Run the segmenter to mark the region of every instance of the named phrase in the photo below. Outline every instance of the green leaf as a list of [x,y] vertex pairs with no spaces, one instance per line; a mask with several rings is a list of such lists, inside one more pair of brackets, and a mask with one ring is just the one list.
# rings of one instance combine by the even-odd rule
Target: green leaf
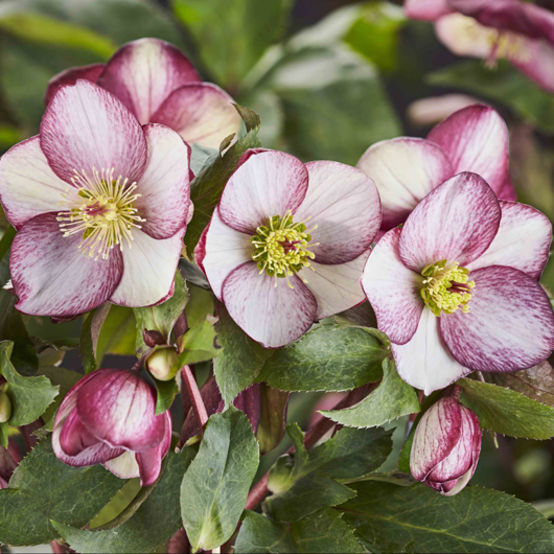
[[265,364],[257,379],[265,382],[277,389],[289,391],[341,391],[355,388],[369,382],[378,380],[381,372],[381,362],[388,353],[378,339],[360,328],[329,323],[316,325],[300,339],[276,351]]
[[216,332],[213,325],[206,321],[189,329],[183,336],[180,342],[180,348],[182,351],[179,355],[179,365],[191,364],[209,360],[216,357],[220,353],[220,349],[215,347]]
[[81,329],[80,342],[80,348],[81,356],[84,372],[88,373],[98,368],[97,353],[97,348],[99,336],[103,325],[110,311],[110,304],[104,303],[84,316]]
[[52,402],[58,393],[59,387],[51,384],[48,378],[44,376],[30,377],[24,377],[17,372],[10,360],[13,344],[9,341],[1,341],[0,346],[0,372],[8,382],[7,393],[12,403],[12,413],[8,423],[14,426],[29,424],[41,416]]
[[50,430],[52,429],[55,416],[58,408],[68,391],[83,377],[80,373],[60,367],[52,366],[41,366],[40,373],[48,378],[52,384],[59,388],[59,392],[53,402],[49,406],[42,416],[46,426]]
[[273,352],[265,349],[251,339],[236,325],[222,305],[218,306],[219,320],[215,327],[217,335],[217,341],[223,349],[214,360],[214,374],[223,399],[228,406],[237,395],[255,381],[266,360]]
[[167,466],[160,480],[156,485],[153,491],[141,505],[133,516],[122,524],[109,530],[93,531],[79,529],[54,521],[54,526],[73,549],[83,554],[102,552],[106,554],[156,552],[166,552],[167,541],[181,526],[179,511],[173,508],[179,503],[179,485],[183,475],[193,456],[193,450],[186,448],[181,452],[177,454],[170,452]]
[[489,69],[480,61],[471,61],[459,63],[434,72],[428,76],[428,82],[433,85],[459,88],[498,102],[510,108],[517,114],[545,133],[554,134],[554,96],[541,88],[506,61],[500,60],[495,68]]
[[104,356],[108,354],[135,355],[136,351],[135,349],[136,327],[133,309],[115,305],[111,305],[109,312],[102,327],[98,337],[97,350],[97,356],[98,364],[100,365]]
[[194,550],[202,549],[209,550],[220,545],[232,536],[245,505],[250,486],[257,470],[259,459],[259,451],[249,420],[242,412],[230,407],[226,412],[214,415],[209,418],[198,453],[186,472],[181,485],[181,513],[188,538]]
[[419,552],[423,553],[446,552],[523,552],[530,553],[551,551],[554,538],[554,528],[545,518],[529,505],[518,499],[501,492],[477,487],[468,487],[454,497],[445,497],[423,485],[404,487],[382,482],[366,481],[352,485],[358,496],[341,507],[345,512],[344,519],[353,526],[369,550],[379,552]]
[[320,411],[323,415],[340,424],[353,427],[364,428],[381,425],[404,415],[419,412],[420,407],[415,390],[400,378],[391,360],[387,359],[383,362],[383,378],[377,389],[357,404],[351,407],[340,410]]
[[197,286],[189,284],[189,291],[190,297],[185,309],[187,324],[190,328],[198,326],[204,323],[209,315],[213,317],[215,308],[213,294],[209,291]]
[[100,466],[77,468],[66,465],[57,459],[52,451],[50,440],[43,440],[22,461],[11,478],[8,489],[0,490],[0,536],[3,542],[14,545],[27,545],[44,543],[56,538],[58,534],[51,524],[51,519],[78,527],[84,526],[110,499],[125,483]]
[[237,554],[280,553],[291,553],[298,552],[289,535],[286,528],[282,525],[274,522],[267,517],[261,514],[247,510],[245,515],[234,545],[234,550]]
[[157,416],[169,409],[173,403],[175,398],[179,392],[179,389],[174,378],[168,381],[160,381],[156,379],[153,379],[157,394],[155,413]]
[[469,379],[463,379],[457,382],[462,389],[461,402],[476,413],[481,427],[495,432],[510,436],[543,440],[548,439],[554,435],[554,408],[538,402],[518,392],[489,383],[485,383]]

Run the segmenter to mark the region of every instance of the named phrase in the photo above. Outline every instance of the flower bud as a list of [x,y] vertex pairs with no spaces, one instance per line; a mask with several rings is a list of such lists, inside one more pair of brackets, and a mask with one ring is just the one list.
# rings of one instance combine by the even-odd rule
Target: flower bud
[[162,460],[170,447],[172,427],[168,410],[159,416],[155,414],[156,397],[154,388],[135,372],[111,369],[100,369],[85,376],[70,390],[62,402],[56,415],[52,437],[53,450],[57,457],[66,464],[79,467],[101,464],[120,478],[140,477],[142,486],[152,484],[159,476]]
[[12,412],[12,404],[10,398],[4,390],[0,390],[0,423],[5,423],[10,419]]
[[179,368],[179,362],[177,353],[173,347],[169,346],[155,349],[146,360],[146,365],[150,373],[157,379],[161,381],[168,381],[174,378]]
[[424,413],[415,431],[410,458],[410,467],[413,477],[419,481],[447,496],[455,495],[462,490],[474,474],[477,465],[481,447],[481,429],[476,415],[470,410],[462,405],[453,396],[441,399]]
[[150,347],[154,347],[158,345],[166,344],[166,340],[160,331],[154,330],[143,329],[142,332],[143,339],[146,345]]

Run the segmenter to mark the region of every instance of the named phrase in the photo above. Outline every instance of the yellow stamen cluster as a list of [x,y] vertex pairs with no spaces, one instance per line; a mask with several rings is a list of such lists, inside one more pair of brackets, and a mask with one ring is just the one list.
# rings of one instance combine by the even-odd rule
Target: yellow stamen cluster
[[114,179],[114,169],[99,171],[93,168],[91,177],[83,170],[76,172],[71,181],[78,190],[77,195],[84,200],[81,204],[67,211],[60,212],[56,218],[64,238],[78,233],[83,235],[79,249],[89,257],[107,259],[111,250],[117,245],[122,249],[124,241],[130,247],[133,239],[132,228],[141,228],[140,223],[146,221],[138,215],[134,203],[141,195],[135,192],[138,185],[134,182],[129,184],[129,180],[120,176]]
[[302,269],[310,266],[310,260],[315,258],[315,254],[308,249],[311,237],[304,223],[294,223],[290,210],[284,217],[277,215],[270,218],[267,225],[257,227],[255,235],[250,238],[254,248],[252,258],[257,264],[260,274],[264,272],[276,278],[288,278]]
[[452,313],[459,308],[465,313],[469,312],[469,307],[468,303],[471,298],[471,290],[474,286],[474,281],[468,281],[468,277],[469,271],[465,268],[461,267],[455,262],[448,264],[446,260],[442,260],[424,267],[421,273],[423,278],[420,293],[422,298],[429,309],[439,318],[442,312],[448,314]]
[[514,33],[507,31],[497,31],[491,30],[489,38],[491,45],[491,55],[488,63],[494,65],[493,60],[500,59],[506,59],[521,62],[528,62],[531,58],[531,53],[526,38]]

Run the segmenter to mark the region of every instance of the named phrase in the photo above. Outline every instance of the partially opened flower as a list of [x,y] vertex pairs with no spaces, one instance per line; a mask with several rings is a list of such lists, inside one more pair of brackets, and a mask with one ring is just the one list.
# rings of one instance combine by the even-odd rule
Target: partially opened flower
[[474,105],[459,110],[433,128],[426,139],[405,137],[382,141],[369,147],[359,160],[358,167],[371,177],[378,189],[383,207],[383,229],[387,230],[404,221],[410,212],[424,196],[451,176],[463,171],[470,171],[484,178],[500,199],[515,200],[515,192],[510,180],[508,169],[508,131],[505,123],[496,111],[484,105]]
[[551,69],[554,65],[554,15],[548,10],[529,2],[516,0],[406,0],[405,9],[408,16],[413,18],[434,21],[437,36],[451,51],[458,55],[475,57],[485,59],[488,65],[493,66],[497,59],[506,59],[546,90],[554,92],[554,73]]
[[75,83],[77,79],[86,79],[97,84],[115,95],[137,118],[142,125],[151,122],[161,123],[175,130],[190,144],[195,143],[216,149],[225,137],[237,132],[241,125],[241,119],[230,96],[216,85],[201,81],[195,69],[186,57],[173,45],[155,38],[145,38],[130,42],[121,47],[106,64],[97,64],[69,69],[53,77],[49,85],[46,96],[47,104],[54,96],[56,91],[62,86]]
[[189,192],[189,148],[177,133],[162,125],[150,124],[143,127],[119,100],[103,89],[87,81],[80,80],[74,85],[60,88],[48,106],[41,123],[40,134],[14,146],[0,159],[0,197],[8,220],[18,231],[11,248],[10,269],[14,289],[19,300],[16,307],[26,314],[68,317],[90,310],[107,300],[127,306],[144,306],[162,301],[172,293],[173,279],[180,254],[188,215],[191,206]]
[[89,374],[80,380],[66,395],[59,408],[55,419],[52,437],[52,444],[55,455],[66,464],[79,467],[101,464],[114,474],[124,479],[140,477],[142,486],[152,484],[160,474],[162,460],[170,447],[172,428],[171,419],[168,411],[155,416],[156,397],[154,389],[135,372],[115,369],[100,369]]
[[554,315],[548,298],[537,281],[547,261],[552,234],[550,220],[536,210],[523,204],[498,201],[492,189],[476,174],[460,173],[433,190],[416,206],[404,224],[387,232],[372,251],[364,271],[363,286],[377,316],[378,327],[389,336],[399,374],[406,382],[428,393],[446,386],[474,370],[500,372],[528,368],[548,358],[554,345]]
[[297,339],[317,320],[346,309],[364,300],[359,280],[371,243],[381,223],[380,203],[375,186],[363,172],[346,165],[329,161],[320,161],[304,164],[294,156],[278,151],[250,150],[243,157],[227,184],[212,218],[195,251],[197,261],[206,274],[214,293],[225,305],[232,318],[252,338],[268,347],[278,347]]

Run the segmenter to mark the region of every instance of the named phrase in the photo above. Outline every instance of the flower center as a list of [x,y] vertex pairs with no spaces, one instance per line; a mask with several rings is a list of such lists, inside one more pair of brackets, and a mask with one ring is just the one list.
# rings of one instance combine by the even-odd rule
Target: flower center
[[489,39],[491,46],[491,51],[487,60],[489,66],[494,66],[497,59],[506,59],[518,62],[528,62],[531,58],[531,52],[525,38],[515,33],[507,31],[491,31],[489,35]]
[[448,314],[452,313],[459,308],[465,313],[469,312],[469,308],[468,304],[471,297],[471,290],[474,286],[474,281],[468,281],[468,276],[469,272],[466,268],[460,267],[456,261],[447,265],[446,259],[424,267],[421,273],[423,279],[420,294],[426,305],[437,317],[440,317],[441,311]]
[[60,230],[65,238],[78,233],[83,235],[78,249],[90,257],[107,259],[111,250],[117,245],[122,249],[124,240],[130,248],[133,239],[132,228],[141,228],[140,223],[146,221],[137,214],[134,203],[141,195],[135,192],[137,186],[135,182],[128,184],[128,179],[121,176],[114,180],[114,169],[98,171],[93,167],[91,177],[82,169],[80,173],[75,170],[75,175],[71,180],[78,189],[77,195],[84,200],[80,205],[67,211],[60,212],[57,217]]
[[256,234],[251,237],[251,241],[254,247],[252,258],[256,262],[261,274],[265,271],[268,275],[278,277],[289,277],[306,267],[310,267],[310,260],[316,257],[308,248],[311,237],[304,223],[294,223],[292,215],[289,210],[284,217],[277,215],[270,218],[267,225],[259,226],[256,230]]

